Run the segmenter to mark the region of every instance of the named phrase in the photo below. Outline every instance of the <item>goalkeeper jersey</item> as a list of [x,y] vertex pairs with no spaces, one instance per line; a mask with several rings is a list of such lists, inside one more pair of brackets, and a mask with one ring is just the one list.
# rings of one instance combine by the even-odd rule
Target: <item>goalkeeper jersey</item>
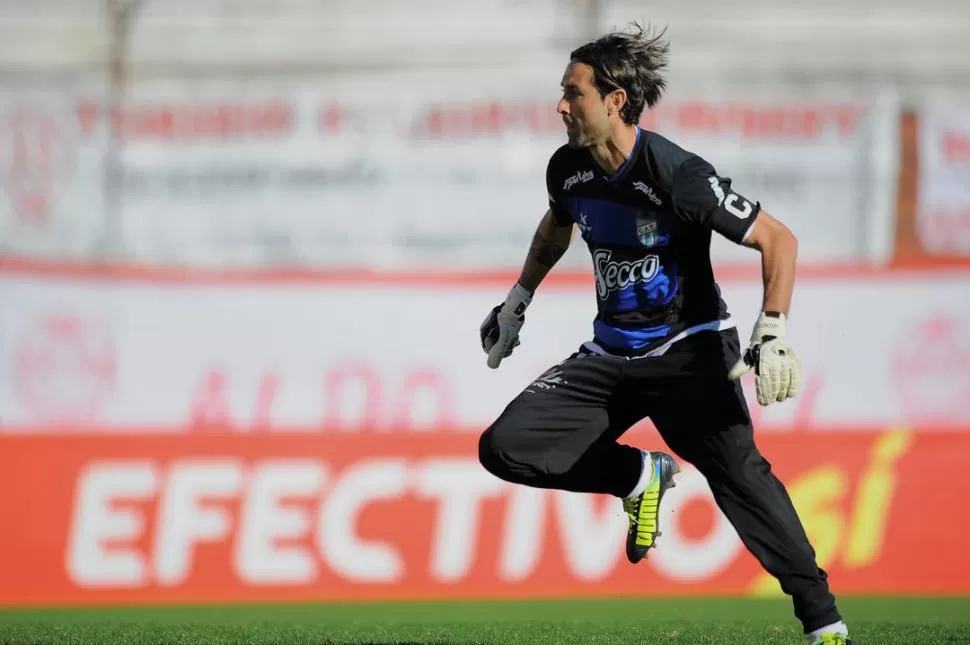
[[550,209],[559,224],[575,223],[591,254],[595,283],[597,313],[593,323],[593,340],[585,345],[594,352],[634,357],[662,353],[673,341],[704,329],[724,329],[734,325],[714,277],[710,256],[711,231],[741,244],[752,227],[761,206],[733,191],[731,179],[719,176],[710,163],[656,133],[638,128],[635,146],[630,156],[614,174],[607,174],[597,165],[588,149],[574,150],[564,145],[551,156],[546,175]]

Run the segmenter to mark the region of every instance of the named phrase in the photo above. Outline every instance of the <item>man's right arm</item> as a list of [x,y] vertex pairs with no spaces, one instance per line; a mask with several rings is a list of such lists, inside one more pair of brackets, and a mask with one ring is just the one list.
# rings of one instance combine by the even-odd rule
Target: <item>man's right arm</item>
[[558,219],[551,208],[546,213],[541,220],[535,233],[518,280],[518,284],[529,293],[534,293],[537,288],[552,268],[566,252],[572,238],[573,224],[571,220],[564,222],[562,217]]
[[512,287],[503,303],[492,310],[480,327],[480,335],[483,349],[488,355],[488,367],[495,369],[506,358],[519,343],[518,334],[524,322],[524,314],[536,289],[567,249],[571,239],[573,223],[570,218],[567,223],[565,214],[557,211],[555,205],[551,204],[550,210],[544,215],[538,226],[517,283]]
[[542,218],[536,230],[517,282],[510,290],[503,303],[493,308],[480,327],[480,336],[483,349],[488,355],[487,365],[491,368],[497,368],[519,343],[519,332],[524,323],[524,315],[536,290],[552,268],[566,252],[571,240],[574,223],[571,215],[556,202],[554,188],[560,182],[556,175],[556,154],[547,167],[546,180],[549,197],[549,209]]

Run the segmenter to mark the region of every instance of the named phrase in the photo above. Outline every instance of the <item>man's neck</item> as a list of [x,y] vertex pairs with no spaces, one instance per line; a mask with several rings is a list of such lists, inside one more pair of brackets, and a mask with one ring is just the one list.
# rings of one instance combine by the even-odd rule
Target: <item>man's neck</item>
[[590,152],[598,165],[609,175],[615,174],[631,154],[636,144],[637,134],[637,126],[623,124],[614,128],[609,139],[590,148]]

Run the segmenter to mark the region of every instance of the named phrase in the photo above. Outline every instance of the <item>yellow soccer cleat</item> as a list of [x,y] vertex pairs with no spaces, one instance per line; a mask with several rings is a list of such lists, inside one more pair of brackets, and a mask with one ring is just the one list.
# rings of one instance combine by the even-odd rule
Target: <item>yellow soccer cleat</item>
[[672,478],[681,470],[672,456],[662,452],[651,452],[650,456],[653,466],[653,475],[644,492],[637,496],[623,499],[623,508],[629,520],[629,527],[626,545],[626,551],[629,562],[636,564],[643,559],[661,534],[659,530],[659,506],[665,492],[676,485]]

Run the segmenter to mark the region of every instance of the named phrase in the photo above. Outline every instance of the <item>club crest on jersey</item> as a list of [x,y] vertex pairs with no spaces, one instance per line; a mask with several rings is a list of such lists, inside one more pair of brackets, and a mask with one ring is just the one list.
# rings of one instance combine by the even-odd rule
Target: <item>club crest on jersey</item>
[[606,300],[611,293],[618,291],[639,283],[648,283],[656,277],[660,270],[659,256],[650,255],[631,261],[612,261],[612,251],[607,249],[597,249],[593,254],[594,271],[597,293],[600,300]]
[[657,221],[655,219],[637,217],[636,222],[636,236],[640,243],[645,247],[652,247],[658,245],[666,244],[668,240],[668,235],[659,235]]
[[641,181],[637,181],[633,183],[634,189],[641,192],[648,197],[649,200],[658,207],[662,205],[662,201],[656,194],[652,187]]
[[576,185],[580,183],[585,183],[594,179],[594,174],[592,170],[587,170],[585,171],[578,171],[573,175],[567,178],[566,179],[563,185],[563,190],[565,191],[569,190]]

